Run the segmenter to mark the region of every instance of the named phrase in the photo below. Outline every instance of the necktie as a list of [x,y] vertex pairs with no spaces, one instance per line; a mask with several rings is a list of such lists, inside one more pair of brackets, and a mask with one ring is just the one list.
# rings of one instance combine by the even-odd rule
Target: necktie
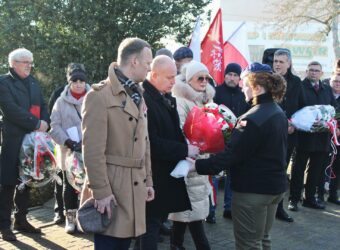
[[313,86],[316,92],[318,92],[319,88],[319,84],[317,83],[315,84],[313,85],[315,86]]

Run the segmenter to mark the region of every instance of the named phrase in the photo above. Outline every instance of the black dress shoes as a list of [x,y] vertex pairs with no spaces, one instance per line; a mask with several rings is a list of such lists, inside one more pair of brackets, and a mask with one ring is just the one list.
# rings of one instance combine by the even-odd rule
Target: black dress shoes
[[232,219],[232,215],[230,210],[225,210],[223,213],[223,217],[227,219]]
[[40,234],[41,233],[41,229],[40,228],[36,228],[29,223],[26,219],[22,220],[15,220],[13,229],[21,232],[30,233]]
[[215,224],[216,223],[216,219],[215,215],[210,213],[206,219],[205,221],[210,224]]
[[327,200],[328,202],[338,205],[340,205],[340,201],[338,197],[336,196],[329,196]]
[[283,208],[279,209],[278,209],[276,213],[276,218],[282,221],[289,222],[294,222],[294,219],[290,216],[287,213]]
[[4,230],[0,230],[1,236],[1,238],[5,241],[15,241],[17,240],[15,235],[14,234],[11,230],[12,229],[2,229]]
[[325,205],[320,202],[316,199],[315,198],[313,199],[303,199],[302,206],[315,209],[325,209]]
[[296,201],[290,200],[288,206],[288,210],[293,211],[298,211],[299,210],[298,207],[298,202]]

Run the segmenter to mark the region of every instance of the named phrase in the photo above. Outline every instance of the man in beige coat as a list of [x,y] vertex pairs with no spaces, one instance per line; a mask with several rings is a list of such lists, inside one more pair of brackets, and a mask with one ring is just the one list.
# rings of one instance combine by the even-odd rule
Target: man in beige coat
[[[146,106],[138,83],[144,80],[150,68],[150,64],[152,60],[152,52],[149,44],[140,38],[128,38],[123,40],[118,49],[117,63],[112,63],[109,68],[108,78],[98,84],[93,85],[92,89],[85,98],[83,109],[83,124],[82,122],[84,163],[87,173],[87,184],[84,188],[81,201],[82,203],[91,196],[95,199],[95,206],[100,213],[108,213],[112,218],[112,222],[103,234],[94,234],[95,249],[128,249],[132,238],[145,233],[145,210],[146,202],[154,199],[154,193],[151,172],[149,137],[148,138]],[[115,208],[111,212],[110,203],[115,203]]]

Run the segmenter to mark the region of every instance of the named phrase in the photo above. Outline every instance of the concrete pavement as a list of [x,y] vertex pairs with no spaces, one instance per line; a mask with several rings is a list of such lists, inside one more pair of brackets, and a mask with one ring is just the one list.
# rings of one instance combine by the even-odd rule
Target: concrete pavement
[[[296,221],[292,223],[287,223],[279,221],[275,221],[272,231],[272,250],[336,250],[340,249],[340,207],[327,202],[327,208],[323,211],[300,207],[300,212],[290,212]],[[29,250],[46,249],[60,250],[87,249],[93,249],[93,236],[78,233],[73,235],[69,235],[64,232],[63,225],[54,225],[52,221],[53,217],[53,201],[51,200],[41,207],[33,208],[30,210],[29,217],[30,222],[36,226],[42,228],[43,235],[35,235],[16,233],[18,241],[12,243],[4,241],[0,239],[0,249],[8,250],[17,249]],[[232,228],[232,222],[222,217],[222,209],[220,206],[217,212],[217,223],[212,225],[205,223],[205,228],[212,250],[216,250],[235,249]],[[187,250],[194,250],[195,248],[189,233],[187,232],[184,245]],[[159,243],[159,250],[169,250],[169,237],[164,236],[165,240],[163,243]],[[223,197],[223,191],[220,191],[218,198],[221,204]]]

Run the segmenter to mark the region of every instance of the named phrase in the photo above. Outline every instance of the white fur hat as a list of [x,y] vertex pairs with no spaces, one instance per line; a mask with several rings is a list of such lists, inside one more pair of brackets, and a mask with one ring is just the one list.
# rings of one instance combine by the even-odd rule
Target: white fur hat
[[199,62],[195,61],[192,61],[188,63],[183,65],[182,71],[182,75],[185,76],[185,81],[187,82],[197,73],[202,71],[207,73],[208,75],[209,73],[208,68],[203,64]]

